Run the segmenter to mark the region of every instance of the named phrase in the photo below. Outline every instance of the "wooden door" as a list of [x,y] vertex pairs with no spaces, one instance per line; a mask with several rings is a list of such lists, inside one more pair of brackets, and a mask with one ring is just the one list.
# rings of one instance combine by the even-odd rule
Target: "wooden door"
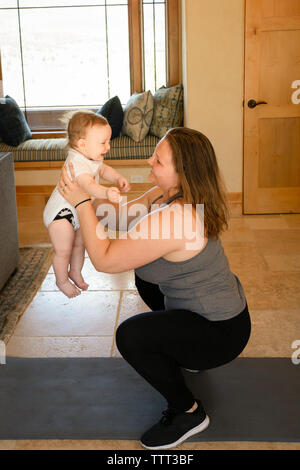
[[[245,81],[244,104],[244,213],[248,214],[300,212],[300,0],[246,0],[245,31]],[[268,104],[254,104],[264,101]]]

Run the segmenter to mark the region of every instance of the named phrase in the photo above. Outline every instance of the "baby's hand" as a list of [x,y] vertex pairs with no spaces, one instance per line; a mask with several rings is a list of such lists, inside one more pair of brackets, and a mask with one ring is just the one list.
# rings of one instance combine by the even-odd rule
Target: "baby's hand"
[[121,175],[120,174],[117,181],[120,188],[123,192],[128,192],[130,189],[130,185],[126,178],[125,178]]
[[107,199],[108,199],[112,202],[117,203],[121,201],[122,197],[121,197],[119,189],[115,187],[111,187],[109,188],[108,188],[106,193],[107,195]]

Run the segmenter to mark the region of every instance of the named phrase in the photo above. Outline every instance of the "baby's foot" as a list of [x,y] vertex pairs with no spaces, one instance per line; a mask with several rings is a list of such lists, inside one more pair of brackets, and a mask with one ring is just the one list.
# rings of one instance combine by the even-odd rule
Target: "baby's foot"
[[72,298],[73,298],[81,294],[81,291],[74,286],[76,285],[72,284],[69,280],[66,281],[61,283],[59,282],[56,283],[61,292],[63,292],[67,297]]
[[70,270],[68,274],[70,279],[76,284],[76,286],[83,290],[87,290],[89,286],[84,280],[80,272],[75,272],[71,270]]

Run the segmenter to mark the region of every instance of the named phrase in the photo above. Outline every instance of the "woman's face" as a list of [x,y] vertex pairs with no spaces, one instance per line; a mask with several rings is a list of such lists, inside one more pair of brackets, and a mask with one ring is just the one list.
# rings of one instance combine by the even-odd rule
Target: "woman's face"
[[157,145],[155,150],[152,156],[148,160],[151,170],[148,177],[149,180],[157,185],[166,192],[172,188],[179,188],[179,178],[178,174],[175,169],[171,150],[170,146],[166,138],[163,138]]

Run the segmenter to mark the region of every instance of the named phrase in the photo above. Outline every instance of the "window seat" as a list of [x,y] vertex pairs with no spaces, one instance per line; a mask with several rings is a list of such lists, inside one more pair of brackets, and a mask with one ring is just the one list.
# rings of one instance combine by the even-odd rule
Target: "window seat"
[[[50,138],[48,139],[31,139],[24,142],[16,147],[10,146],[0,141],[0,152],[11,152],[13,156],[15,164],[15,169],[35,169],[57,168],[61,167],[65,159],[66,153],[66,138]],[[113,166],[142,166],[147,167],[147,159],[152,156],[154,150],[160,138],[148,134],[141,142],[136,142],[128,136],[122,136],[114,138],[111,142],[111,147],[105,158],[106,161]]]

